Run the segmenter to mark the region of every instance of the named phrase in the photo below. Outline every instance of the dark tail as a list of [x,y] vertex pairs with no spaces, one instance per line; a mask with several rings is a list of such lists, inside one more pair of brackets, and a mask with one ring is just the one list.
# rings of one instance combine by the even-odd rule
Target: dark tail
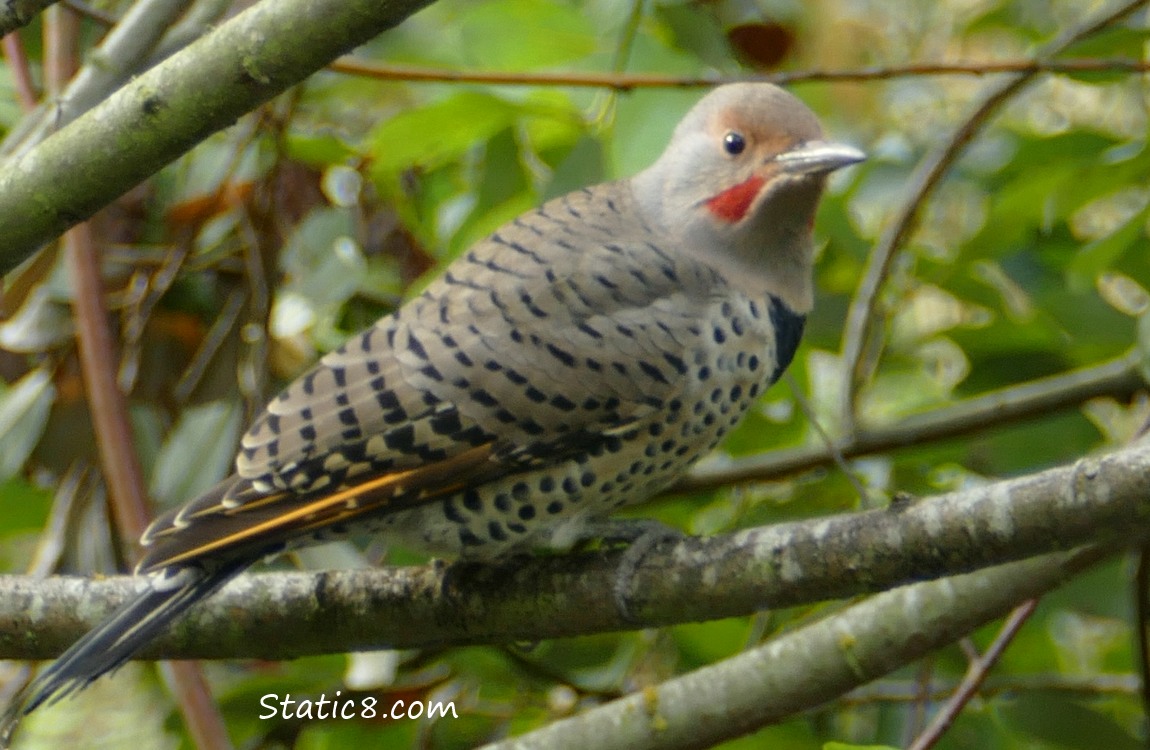
[[108,619],[86,634],[43,671],[16,697],[0,717],[0,748],[7,748],[14,730],[20,718],[46,702],[53,703],[85,687],[102,675],[112,671],[130,659],[193,604],[211,593],[247,565],[237,563],[210,570],[194,566],[170,567],[149,575],[147,588],[134,599],[125,604]]

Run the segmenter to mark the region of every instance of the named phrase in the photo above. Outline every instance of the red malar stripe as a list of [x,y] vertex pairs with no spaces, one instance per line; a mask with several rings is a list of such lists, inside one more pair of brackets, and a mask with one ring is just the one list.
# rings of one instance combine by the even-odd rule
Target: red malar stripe
[[706,205],[717,218],[733,223],[738,222],[743,218],[761,189],[765,181],[763,177],[755,175],[745,181],[722,192],[707,201]]

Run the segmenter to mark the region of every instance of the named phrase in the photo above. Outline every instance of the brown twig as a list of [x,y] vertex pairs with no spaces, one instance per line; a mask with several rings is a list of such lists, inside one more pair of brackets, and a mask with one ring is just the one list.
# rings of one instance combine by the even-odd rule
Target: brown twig
[[135,449],[124,395],[118,386],[116,376],[116,348],[108,323],[108,314],[98,252],[90,225],[86,222],[74,226],[64,237],[66,261],[73,288],[77,338],[82,374],[104,479],[109,491],[111,509],[120,538],[133,541],[142,534],[150,519],[143,475]]
[[1014,74],[989,90],[975,109],[938,148],[924,159],[909,180],[907,198],[871,253],[866,272],[848,312],[842,340],[844,374],[842,395],[843,425],[848,434],[853,431],[858,388],[865,377],[866,357],[873,324],[877,317],[878,298],[898,252],[914,230],[921,210],[958,156],[1000,108],[1037,77],[1053,59],[1072,45],[1123,19],[1146,4],[1148,0],[1130,0],[1069,30],[1047,45],[1037,54],[1033,65]]
[[1019,631],[1035,610],[1039,599],[1030,599],[1017,607],[1009,616],[1003,625],[991,646],[984,655],[972,661],[959,687],[930,723],[925,731],[917,737],[907,750],[928,750],[937,743],[962,710],[973,697],[987,676],[989,671],[1000,658]]
[[106,28],[110,28],[116,25],[120,21],[115,16],[102,10],[95,8],[92,4],[78,0],[61,0],[61,5],[66,6],[78,15],[89,19]]
[[162,661],[157,664],[172,694],[176,697],[194,748],[231,749],[232,744],[226,730],[226,726],[212,696],[199,663],[190,661]]
[[650,88],[699,88],[740,81],[764,81],[782,85],[817,82],[856,82],[939,75],[985,75],[1009,73],[1033,75],[1040,73],[1140,73],[1150,71],[1150,61],[1124,58],[1104,59],[1028,60],[920,63],[891,66],[875,66],[846,70],[814,70],[756,74],[690,76],[615,72],[552,72],[538,73],[494,71],[457,70],[393,64],[382,64],[345,55],[332,63],[328,70],[344,74],[391,81],[466,83],[537,86],[560,86],[586,88],[606,88],[621,91]]
[[[148,524],[150,516],[143,476],[135,450],[124,396],[118,385],[115,350],[110,331],[96,246],[89,223],[75,225],[65,236],[67,260],[74,287],[78,337],[84,382],[97,439],[97,445],[117,527],[122,538],[137,539]],[[201,747],[229,747],[222,718],[214,705],[197,665],[185,665],[171,670],[176,696],[190,734],[195,738],[222,738],[222,743],[197,745]]]
[[3,54],[13,78],[13,84],[22,110],[26,113],[34,110],[38,102],[38,98],[29,67],[28,60],[21,36],[16,33],[9,33],[2,38],[2,48]]

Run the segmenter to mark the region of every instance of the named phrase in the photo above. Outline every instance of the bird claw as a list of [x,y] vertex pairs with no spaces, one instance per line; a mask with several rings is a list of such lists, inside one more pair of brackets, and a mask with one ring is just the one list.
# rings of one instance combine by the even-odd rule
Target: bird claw
[[613,598],[617,612],[626,623],[637,624],[637,620],[633,613],[632,599],[636,573],[640,564],[650,551],[662,542],[682,539],[687,535],[680,530],[661,522],[649,519],[614,519],[596,522],[587,527],[594,537],[607,544],[626,545],[618,565],[612,588]]

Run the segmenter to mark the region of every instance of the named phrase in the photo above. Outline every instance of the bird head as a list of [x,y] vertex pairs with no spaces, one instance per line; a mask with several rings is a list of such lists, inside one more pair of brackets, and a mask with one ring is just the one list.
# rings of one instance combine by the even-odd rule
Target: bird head
[[768,291],[802,314],[811,307],[812,225],[827,174],[863,160],[866,156],[854,147],[825,140],[817,117],[801,101],[771,83],[741,83],[717,87],[696,104],[677,127],[666,150],[654,164],[633,179],[635,197],[648,222],[660,228],[681,248],[719,270],[729,281],[754,293]]

